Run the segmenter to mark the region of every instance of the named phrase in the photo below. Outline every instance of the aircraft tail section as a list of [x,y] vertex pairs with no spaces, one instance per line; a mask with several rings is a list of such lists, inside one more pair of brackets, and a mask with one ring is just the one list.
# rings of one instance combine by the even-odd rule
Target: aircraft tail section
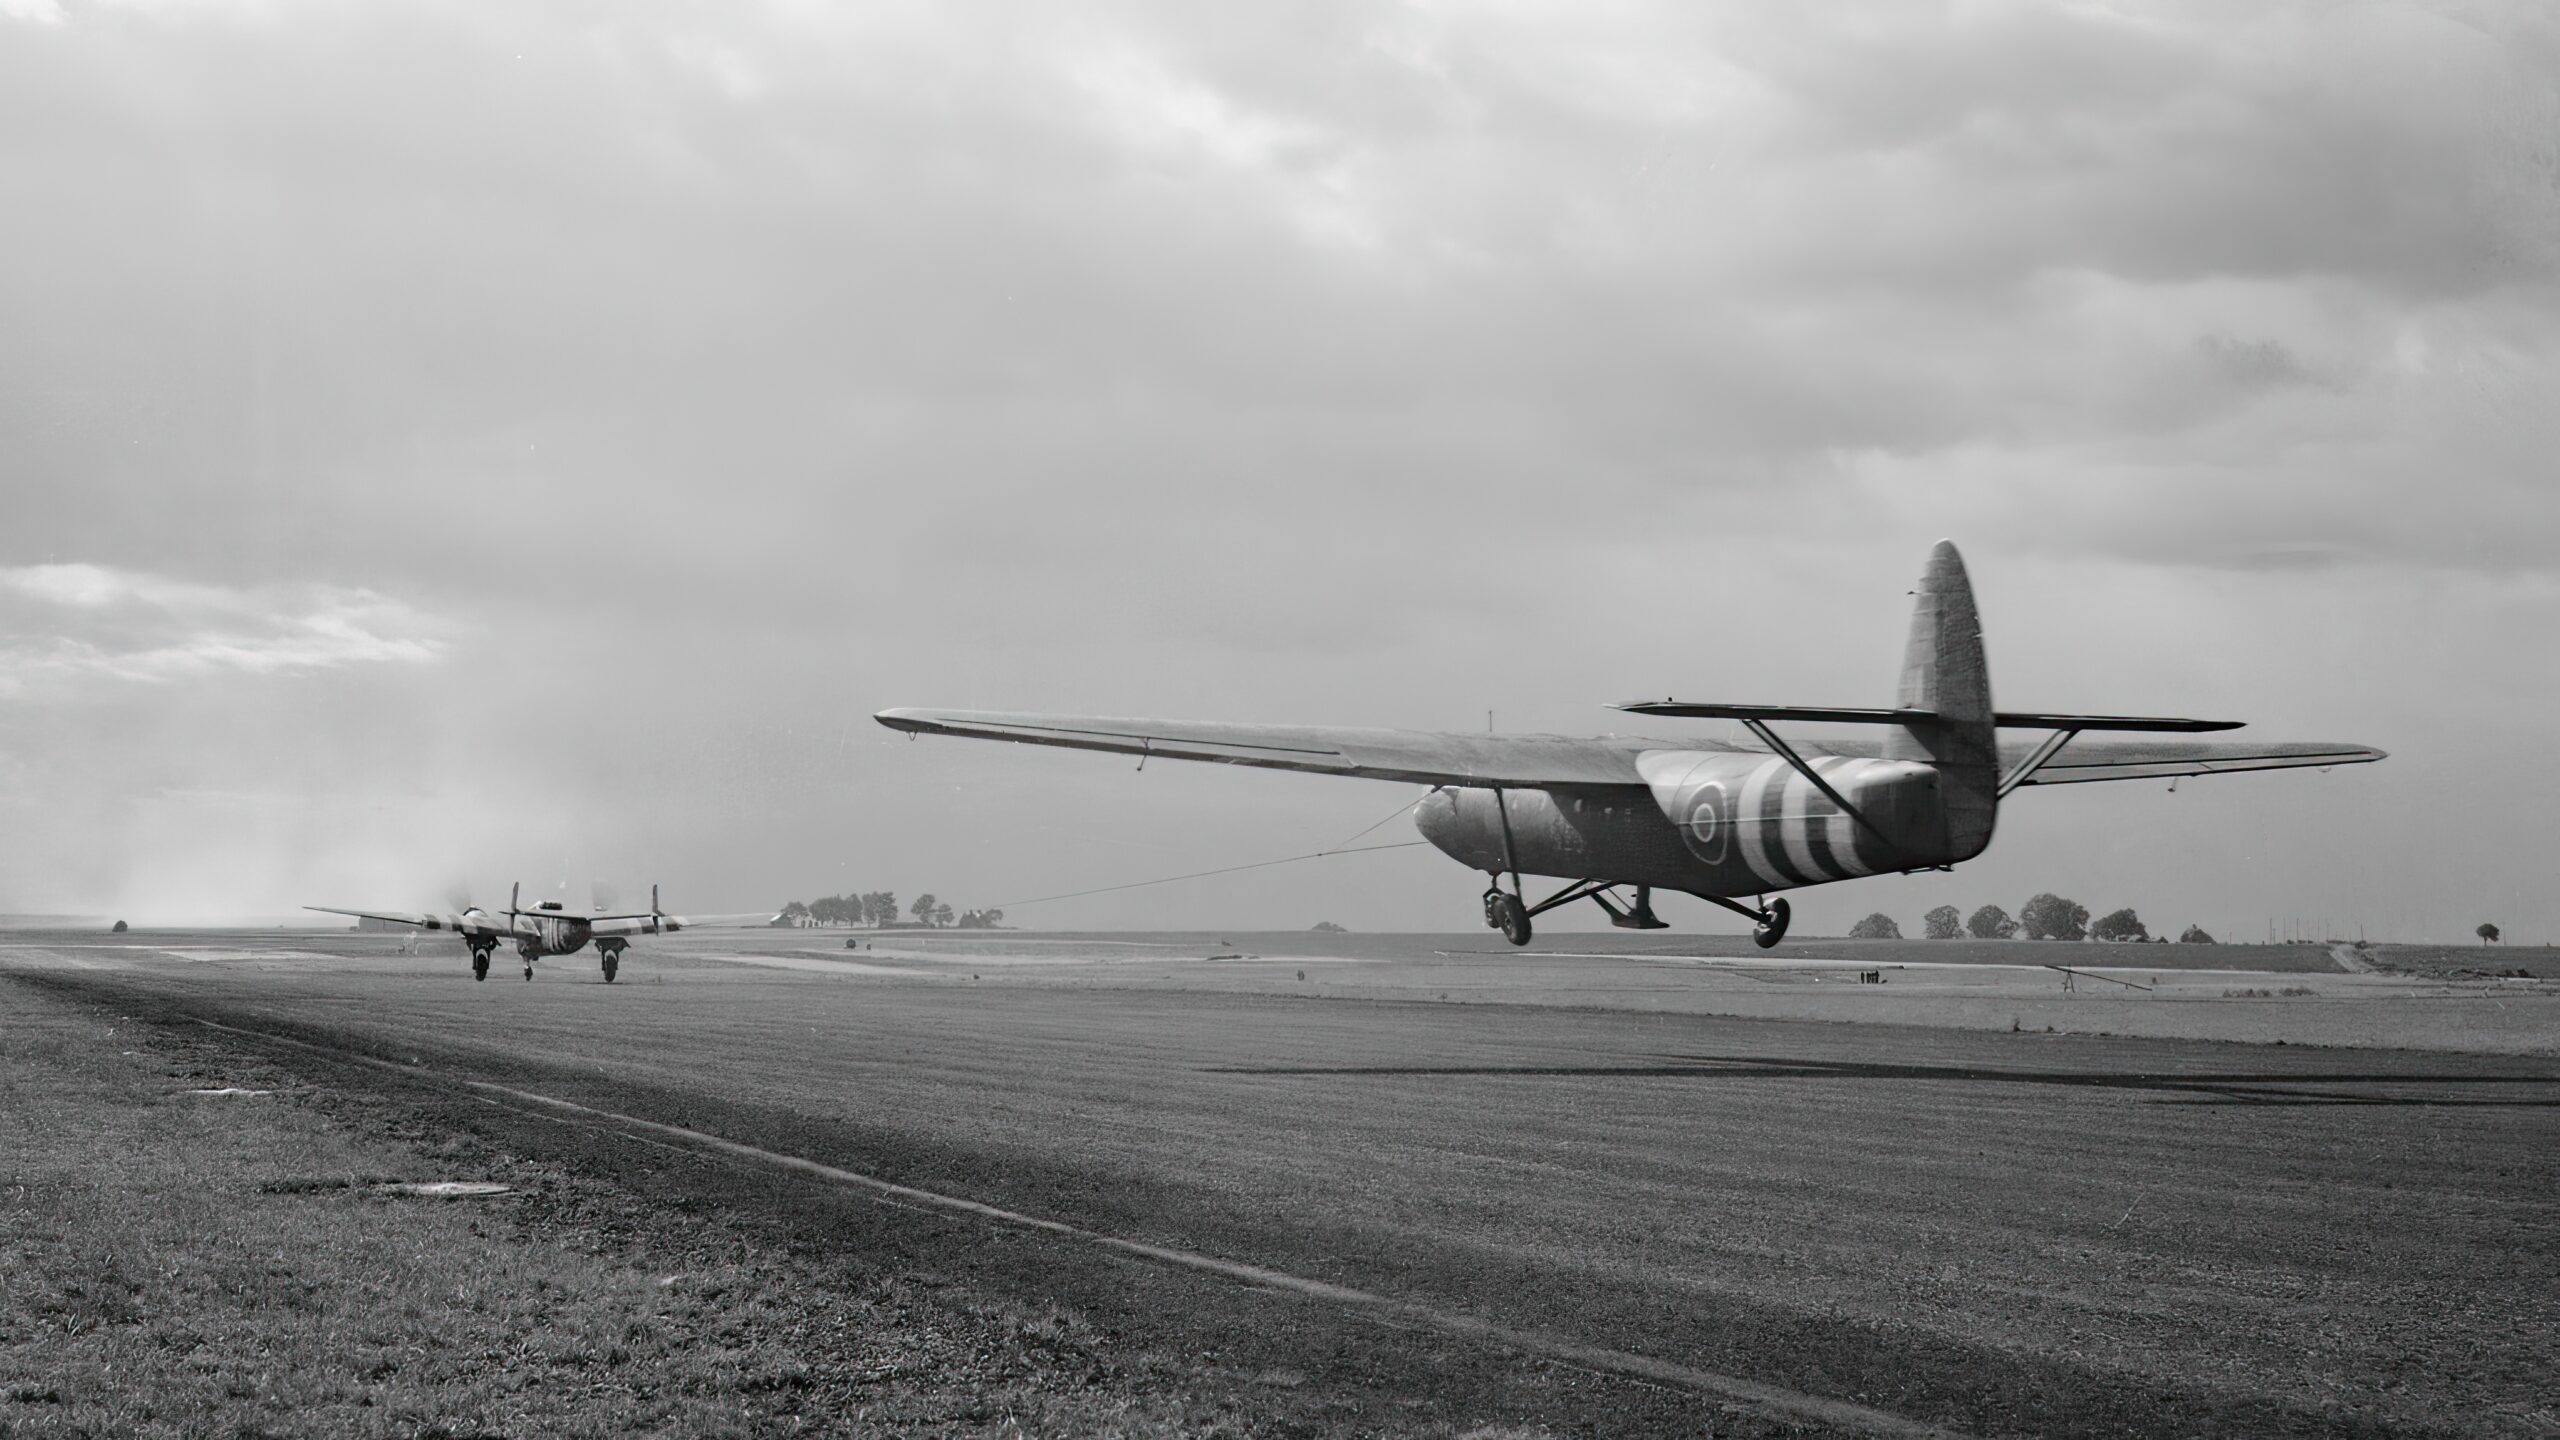
[[1927,712],[1935,718],[1896,724],[1886,731],[1883,758],[1932,764],[1939,773],[1950,863],[1972,858],[1989,845],[1997,819],[1999,767],[1995,717],[1979,618],[1965,567],[1953,542],[1942,540],[1934,547],[1918,586],[1897,699],[1897,708]]

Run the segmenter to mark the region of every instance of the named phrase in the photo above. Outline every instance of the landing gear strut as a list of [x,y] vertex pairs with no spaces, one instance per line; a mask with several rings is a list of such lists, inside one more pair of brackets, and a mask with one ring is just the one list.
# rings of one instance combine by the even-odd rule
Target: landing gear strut
[[1612,926],[1617,928],[1643,930],[1668,929],[1668,923],[1660,920],[1653,912],[1650,902],[1650,887],[1638,885],[1633,903],[1623,910],[1613,901],[1605,890],[1593,890],[1589,896],[1609,915]]
[[1705,896],[1709,901],[1755,922],[1753,937],[1758,948],[1768,949],[1777,946],[1786,934],[1791,917],[1791,907],[1784,897],[1768,901],[1757,909],[1725,897]]
[[1530,904],[1516,891],[1505,893],[1495,881],[1482,897],[1487,927],[1500,930],[1515,945],[1526,945],[1531,937],[1532,918],[1563,905],[1586,899],[1594,900],[1610,917],[1612,924],[1620,928],[1648,930],[1670,928],[1652,911],[1649,886],[1637,885],[1632,902],[1610,898],[1617,886],[1611,882],[1587,879],[1573,882],[1543,900]]
[[1499,930],[1514,947],[1525,947],[1533,937],[1531,918],[1536,911],[1529,907],[1521,893],[1521,880],[1503,789],[1495,787],[1492,792],[1501,826],[1505,864],[1512,876],[1512,891],[1507,894],[1500,889],[1498,873],[1491,877],[1484,899],[1486,925]]
[[1508,941],[1516,946],[1525,946],[1532,938],[1531,911],[1519,897],[1504,892],[1496,886],[1486,890],[1483,902],[1487,927],[1500,931]]

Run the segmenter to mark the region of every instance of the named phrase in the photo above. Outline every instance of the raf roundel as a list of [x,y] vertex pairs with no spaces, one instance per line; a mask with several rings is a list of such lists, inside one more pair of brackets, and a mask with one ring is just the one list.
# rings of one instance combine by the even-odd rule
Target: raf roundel
[[1725,857],[1728,841],[1722,818],[1726,799],[1724,786],[1718,781],[1710,781],[1698,791],[1689,819],[1693,851],[1709,864],[1720,864]]

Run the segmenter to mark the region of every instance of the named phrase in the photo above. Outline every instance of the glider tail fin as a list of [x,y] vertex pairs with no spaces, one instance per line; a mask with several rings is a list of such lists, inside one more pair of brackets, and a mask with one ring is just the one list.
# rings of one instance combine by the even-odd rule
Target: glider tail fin
[[1977,856],[1991,841],[1996,821],[1999,766],[1995,721],[1980,623],[1966,570],[1954,544],[1943,539],[1934,547],[1918,586],[1897,700],[1898,708],[1930,712],[1935,718],[1891,727],[1883,745],[1884,758],[1933,764],[1938,770],[1950,863]]

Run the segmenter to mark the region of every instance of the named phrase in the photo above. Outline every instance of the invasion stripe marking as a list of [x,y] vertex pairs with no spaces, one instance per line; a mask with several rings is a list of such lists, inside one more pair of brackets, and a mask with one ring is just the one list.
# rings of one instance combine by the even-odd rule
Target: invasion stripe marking
[[[1814,884],[1845,877],[1825,866],[1815,852],[1813,838],[1831,804],[1805,777],[1791,768],[1788,773],[1787,816],[1782,824],[1781,835],[1787,859]],[[1808,761],[1819,771],[1821,760]]]
[[1786,888],[1795,883],[1784,878],[1768,853],[1765,828],[1760,818],[1770,781],[1783,765],[1782,761],[1772,759],[1755,768],[1745,780],[1733,810],[1733,827],[1739,834],[1743,859],[1754,875],[1771,888]]
[[[1824,836],[1834,867],[1846,876],[1862,876],[1874,873],[1873,867],[1863,861],[1858,852],[1862,830],[1850,813],[1835,808],[1824,827]],[[1829,783],[1856,804],[1854,777],[1870,768],[1869,762],[1845,757],[1830,757],[1830,763],[1814,762]]]
[[1780,876],[1782,885],[1793,886],[1814,883],[1812,877],[1797,869],[1784,849],[1789,814],[1795,814],[1801,825],[1801,806],[1793,803],[1802,781],[1782,759],[1769,762],[1772,773],[1771,780],[1764,788],[1763,803],[1755,817],[1771,869]]

